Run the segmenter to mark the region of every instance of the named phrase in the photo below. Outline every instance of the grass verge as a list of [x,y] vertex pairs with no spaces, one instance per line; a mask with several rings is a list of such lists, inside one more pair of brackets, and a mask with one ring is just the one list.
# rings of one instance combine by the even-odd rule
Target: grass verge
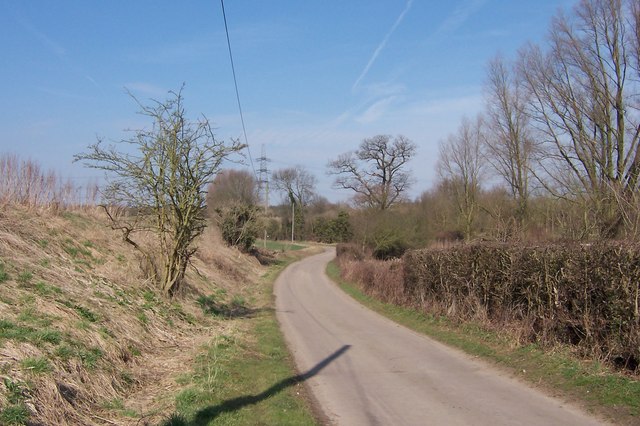
[[306,246],[289,242],[267,240],[267,241],[259,239],[255,242],[254,246],[260,248],[265,248],[269,250],[276,251],[284,252],[293,251],[297,251],[306,248]]
[[535,344],[516,346],[506,336],[490,331],[477,324],[455,324],[442,317],[435,317],[416,310],[382,302],[365,294],[356,286],[341,279],[339,268],[334,261],[327,266],[327,273],[345,292],[364,305],[398,323],[472,355],[480,357],[500,366],[524,381],[543,388],[549,393],[560,398],[576,402],[590,412],[608,419],[618,424],[640,424],[640,381],[609,369],[596,362],[580,360],[571,355],[569,348],[558,347],[551,351],[542,348]]
[[278,262],[265,274],[255,296],[258,301],[265,306],[250,316],[237,320],[246,322],[246,332],[241,336],[218,335],[201,351],[191,373],[179,380],[188,385],[176,397],[176,412],[164,422],[163,426],[230,425],[248,424],[257,425],[316,425],[311,408],[304,396],[303,385],[292,380],[296,373],[278,324],[273,307],[272,287],[276,277],[290,263],[301,258],[302,254],[296,254]]

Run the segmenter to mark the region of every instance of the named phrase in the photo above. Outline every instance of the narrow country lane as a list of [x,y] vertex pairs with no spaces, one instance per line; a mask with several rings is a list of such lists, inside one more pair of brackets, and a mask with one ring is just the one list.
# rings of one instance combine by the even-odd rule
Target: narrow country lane
[[341,291],[324,273],[326,265],[336,254],[334,248],[293,264],[282,273],[275,285],[277,315],[299,371],[307,374],[307,385],[330,424],[343,425],[582,425],[602,424],[578,410],[528,387],[479,361],[396,324],[363,307]]

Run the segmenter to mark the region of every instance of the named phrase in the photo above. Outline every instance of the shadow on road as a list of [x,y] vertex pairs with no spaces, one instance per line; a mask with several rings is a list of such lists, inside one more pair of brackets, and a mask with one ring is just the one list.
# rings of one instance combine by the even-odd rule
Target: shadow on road
[[305,373],[290,377],[275,384],[259,394],[242,396],[224,401],[217,405],[208,407],[198,411],[193,421],[187,421],[176,418],[171,419],[163,424],[165,426],[197,426],[206,425],[212,420],[224,413],[236,411],[248,406],[256,404],[273,396],[285,389],[307,380],[317,374],[328,365],[346,352],[352,345],[344,345],[339,349],[312,368]]

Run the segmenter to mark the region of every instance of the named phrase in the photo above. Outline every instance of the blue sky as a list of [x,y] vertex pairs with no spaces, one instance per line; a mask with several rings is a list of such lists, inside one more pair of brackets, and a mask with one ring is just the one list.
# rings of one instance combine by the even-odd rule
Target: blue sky
[[[574,4],[569,0],[453,0],[447,1],[365,0],[226,0],[225,5],[249,144],[254,158],[259,156],[264,144],[271,170],[301,164],[319,179],[318,192],[332,200],[345,199],[349,194],[331,188],[331,178],[325,175],[327,162],[344,152],[355,149],[364,138],[380,134],[403,134],[418,144],[418,154],[410,164],[416,179],[411,195],[416,196],[434,183],[438,141],[455,131],[463,115],[473,116],[482,109],[486,62],[498,53],[510,59],[526,41],[543,42],[552,16]],[[15,153],[57,170],[81,184],[97,173],[72,162],[72,157],[100,137],[117,141],[128,135],[123,130],[145,126],[125,88],[144,101],[149,98],[162,99],[185,83],[185,103],[191,118],[203,113],[215,124],[217,137],[227,140],[242,136],[225,36],[220,1],[172,1],[0,0],[0,94],[0,152]]]

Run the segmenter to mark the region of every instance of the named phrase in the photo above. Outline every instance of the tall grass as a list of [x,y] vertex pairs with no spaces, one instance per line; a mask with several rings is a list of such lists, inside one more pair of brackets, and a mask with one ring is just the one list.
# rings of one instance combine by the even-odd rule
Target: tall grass
[[53,170],[45,170],[36,162],[30,159],[25,160],[14,154],[0,154],[0,209],[10,205],[18,205],[33,209],[42,209],[56,211],[70,208],[91,206],[96,204],[98,193],[98,185],[93,181],[84,186],[76,185],[68,178],[64,178]]

